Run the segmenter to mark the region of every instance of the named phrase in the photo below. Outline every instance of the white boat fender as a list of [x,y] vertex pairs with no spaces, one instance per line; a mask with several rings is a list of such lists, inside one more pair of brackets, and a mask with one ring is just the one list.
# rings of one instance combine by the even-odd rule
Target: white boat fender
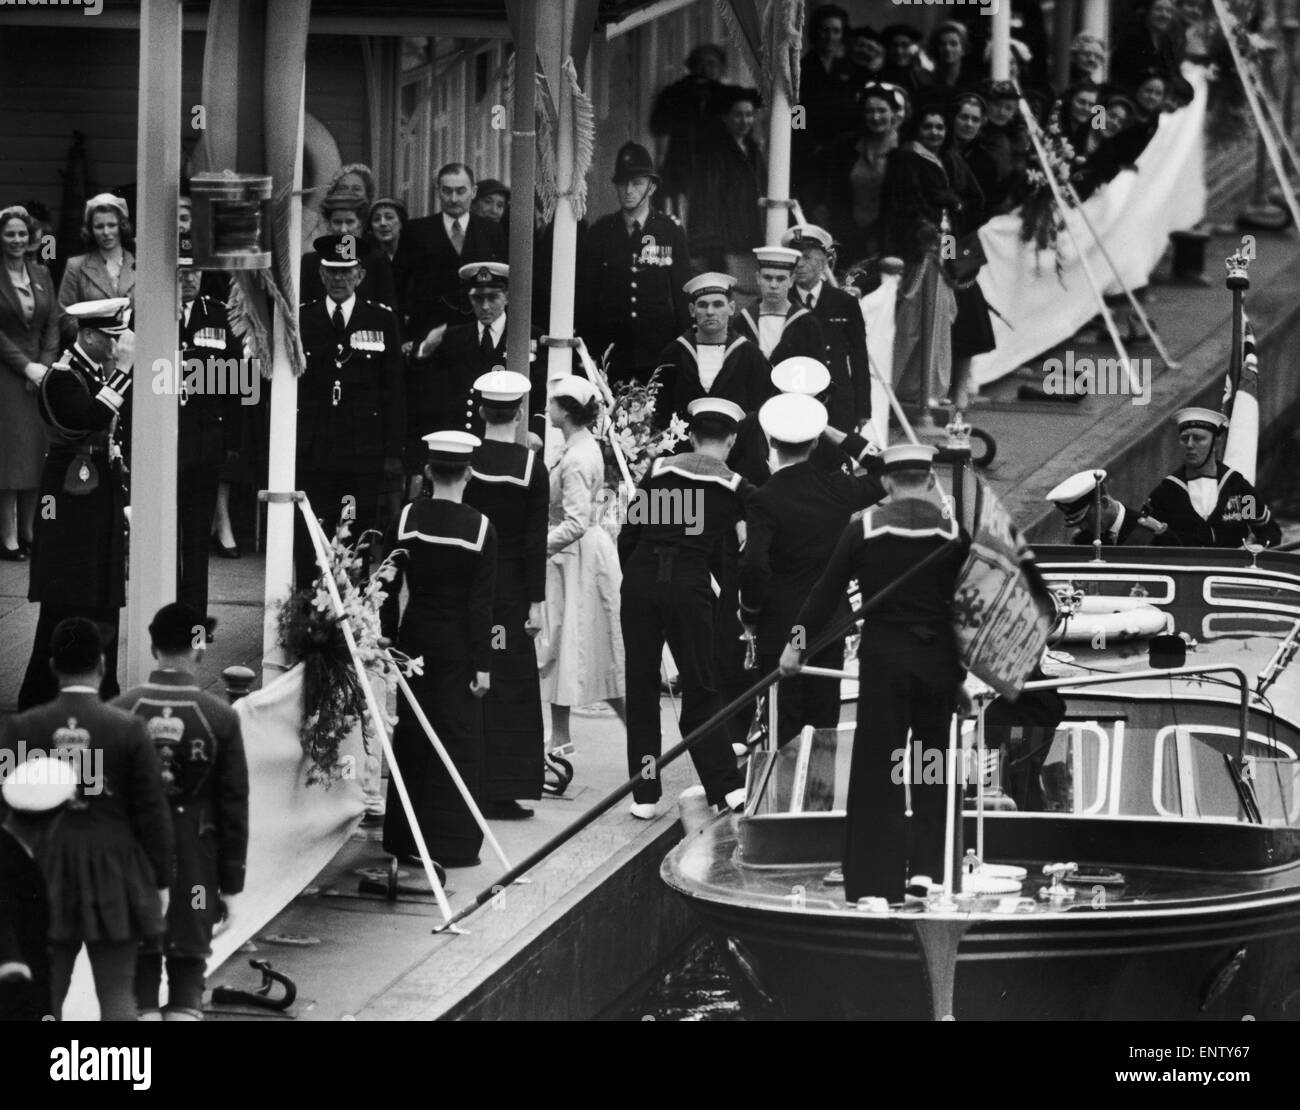
[[685,836],[690,837],[701,832],[711,819],[713,815],[712,807],[708,804],[704,787],[699,785],[694,785],[682,791],[678,799],[678,809]]
[[1089,597],[1084,599],[1079,612],[1061,619],[1052,633],[1058,642],[1069,643],[1089,642],[1098,639],[1118,641],[1156,636],[1173,630],[1173,617],[1141,599]]

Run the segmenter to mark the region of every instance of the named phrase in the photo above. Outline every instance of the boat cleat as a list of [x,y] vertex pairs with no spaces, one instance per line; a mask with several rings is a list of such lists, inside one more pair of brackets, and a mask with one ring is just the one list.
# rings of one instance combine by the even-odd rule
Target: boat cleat
[[1051,885],[1038,891],[1038,898],[1056,905],[1073,902],[1076,897],[1076,891],[1065,884],[1064,879],[1078,871],[1078,866],[1075,862],[1047,864],[1043,868],[1043,874],[1051,878]]

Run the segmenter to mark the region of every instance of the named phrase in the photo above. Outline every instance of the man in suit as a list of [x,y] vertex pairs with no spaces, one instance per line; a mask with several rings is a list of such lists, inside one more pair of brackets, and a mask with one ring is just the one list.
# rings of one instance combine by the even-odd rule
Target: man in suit
[[804,224],[792,228],[782,236],[781,244],[799,251],[801,256],[794,270],[794,287],[790,292],[790,299],[808,309],[821,326],[826,351],[821,359],[830,371],[833,391],[827,403],[830,426],[844,430],[860,430],[872,414],[871,386],[864,319],[858,300],[850,293],[832,286],[826,279],[831,267],[832,238],[829,232],[817,226]]
[[[307,367],[300,381],[298,403],[297,474],[328,537],[340,521],[341,504],[347,499],[353,521],[350,540],[356,542],[375,525],[382,477],[400,475],[405,418],[405,378],[395,313],[390,309],[359,298],[356,291],[365,274],[352,237],[324,236],[313,243],[321,258],[320,275],[328,296],[301,308],[299,325]],[[300,522],[295,542],[295,562],[300,586],[309,583],[319,574],[307,530]]]
[[127,479],[118,434],[118,419],[126,413],[132,379],[134,337],[127,327],[128,298],[70,304],[66,311],[79,325],[77,340],[41,380],[37,405],[50,437],[40,484],[41,503],[47,511],[37,512],[27,598],[41,605],[30,659],[18,698],[19,711],[48,701],[56,695],[58,687],[49,666],[51,635],[61,620],[79,616],[100,623],[104,634],[105,670],[101,695],[110,698],[119,692],[116,675],[119,610],[125,604]]
[[627,143],[618,151],[613,178],[621,210],[598,219],[586,237],[577,270],[577,326],[597,360],[613,344],[609,367],[610,383],[649,378],[664,347],[690,324],[684,286],[690,275],[687,240],[678,219],[650,208],[659,180],[648,150],[635,143]]
[[1103,545],[1142,544],[1150,542],[1151,530],[1140,526],[1140,512],[1109,495],[1104,484],[1106,470],[1077,472],[1052,489],[1045,499],[1055,504],[1064,516],[1064,521],[1071,534],[1070,543],[1077,545],[1092,545],[1097,534],[1097,506],[1100,501],[1101,536]]
[[243,358],[242,345],[230,328],[225,305],[200,293],[202,273],[192,268],[189,236],[182,236],[178,275],[181,305],[179,327],[180,368],[178,488],[179,565],[178,570],[178,598],[199,613],[211,635],[215,621],[208,618],[209,532],[213,516],[222,466],[238,456],[241,396],[233,387],[247,379],[236,371]]
[[436,215],[412,219],[403,230],[403,238],[409,241],[418,264],[411,275],[409,314],[411,319],[410,337],[417,346],[428,338],[433,329],[443,325],[468,323],[472,313],[459,277],[461,267],[472,262],[507,261],[505,240],[499,223],[469,212],[476,191],[473,171],[464,163],[451,163],[438,170],[437,185],[440,210]]
[[[827,426],[826,408],[807,394],[787,393],[766,402],[759,412],[759,422],[772,447],[777,470],[747,504],[747,539],[740,565],[740,610],[746,633],[757,640],[759,671],[766,674],[777,666],[782,649],[790,639],[798,611],[827,564],[834,547],[853,514],[884,498],[885,491],[874,475],[853,476],[819,467],[810,458]],[[840,713],[839,683],[835,680],[797,676],[782,680],[776,690],[778,710],[777,742],[784,745],[807,724],[817,728],[836,728]],[[840,636],[810,661],[816,666],[841,669],[844,661],[844,638]],[[848,618],[847,599],[842,599],[834,620]]]

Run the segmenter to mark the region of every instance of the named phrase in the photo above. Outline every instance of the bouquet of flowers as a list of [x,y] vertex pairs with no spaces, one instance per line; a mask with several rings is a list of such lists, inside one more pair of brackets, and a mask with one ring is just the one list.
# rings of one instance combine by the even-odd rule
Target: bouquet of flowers
[[[279,640],[287,655],[304,666],[304,717],[299,735],[304,752],[311,760],[306,782],[328,786],[344,777],[347,767],[338,750],[356,724],[361,723],[363,742],[368,756],[373,729],[367,714],[365,695],[343,633],[343,620],[349,623],[360,662],[368,674],[380,675],[390,689],[397,681],[388,668],[380,622],[380,611],[396,572],[391,551],[374,574],[360,585],[362,556],[358,549],[373,533],[365,533],[355,544],[348,544],[349,525],[341,522],[328,548],[329,575],[336,585],[344,610],[342,618],[337,613],[323,573],[309,587],[296,589],[282,605],[279,615]],[[422,674],[423,661],[390,649],[394,664],[405,674]]]
[[1064,225],[1063,217],[1057,211],[1049,177],[1049,173],[1064,192],[1076,167],[1077,158],[1075,150],[1063,131],[1059,108],[1054,113],[1042,137],[1048,165],[1043,166],[1036,149],[1031,151],[1026,176],[1027,193],[1021,208],[1021,241],[1035,243],[1039,251],[1056,250],[1059,231]]

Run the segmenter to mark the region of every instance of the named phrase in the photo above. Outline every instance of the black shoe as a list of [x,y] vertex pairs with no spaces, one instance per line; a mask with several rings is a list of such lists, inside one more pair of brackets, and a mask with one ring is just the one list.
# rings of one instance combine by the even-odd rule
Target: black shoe
[[505,801],[485,803],[482,808],[485,817],[496,820],[522,820],[534,817],[534,810],[520,805],[516,800]]
[[439,861],[445,868],[467,868],[477,866],[482,862],[479,856],[473,857],[441,857]]
[[216,617],[208,617],[204,619],[206,643],[211,644],[215,641],[214,631],[218,622]]
[[14,562],[19,562],[26,561],[28,557],[21,547],[10,548],[0,545],[0,560]]
[[222,545],[216,535],[211,536],[213,551],[222,558],[231,559],[239,559],[241,556],[238,546],[234,545],[227,547]]

